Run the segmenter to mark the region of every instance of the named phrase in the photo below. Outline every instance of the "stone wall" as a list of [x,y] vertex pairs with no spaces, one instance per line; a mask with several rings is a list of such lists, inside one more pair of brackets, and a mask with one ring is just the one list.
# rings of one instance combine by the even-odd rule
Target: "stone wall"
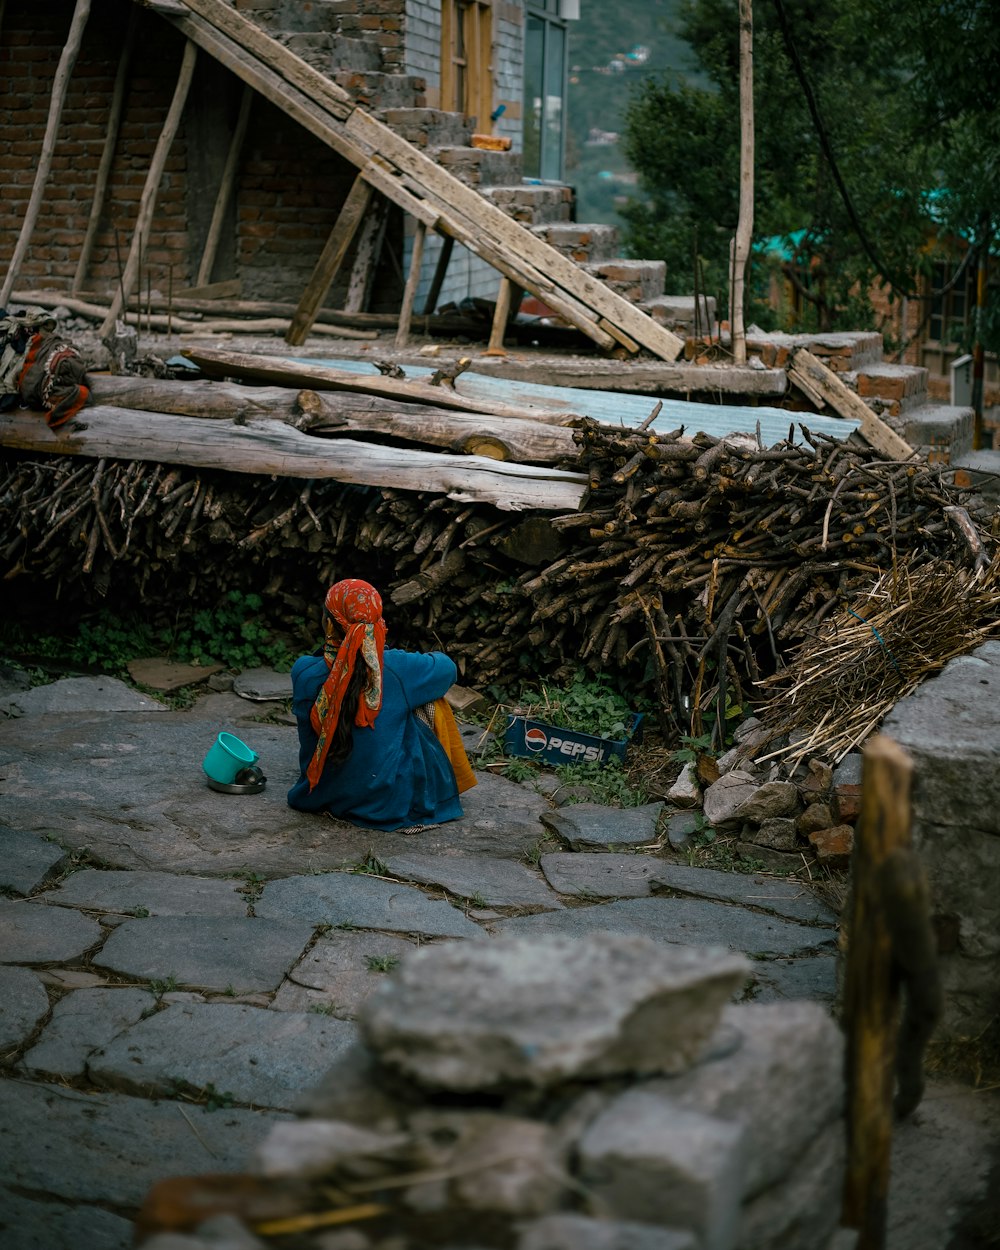
[[938,676],[925,683],[893,709],[882,729],[913,756],[913,842],[929,875],[945,993],[945,1014],[935,1036],[952,1039],[975,1038],[1000,1017],[1000,789],[997,768],[997,743],[1000,738],[1000,642],[988,642],[966,657],[952,659]]
[[[424,947],[410,954],[365,1003],[360,1020],[362,1041],[343,1053],[302,1107],[302,1119],[276,1124],[259,1149],[253,1171],[282,1193],[294,1192],[301,1202],[333,1189],[381,1205],[384,1215],[354,1229],[343,1244],[327,1233],[296,1243],[325,1250],[348,1244],[352,1250],[467,1250],[469,1246],[537,1250],[844,1250],[854,1245],[854,1234],[838,1229],[845,1154],[842,1038],[826,1009],[811,1001],[732,1005],[748,976],[748,961],[720,947],[663,946],[650,939],[602,933],[576,939],[562,937],[508,938]],[[168,1243],[178,1249],[210,1243],[193,1239]]]

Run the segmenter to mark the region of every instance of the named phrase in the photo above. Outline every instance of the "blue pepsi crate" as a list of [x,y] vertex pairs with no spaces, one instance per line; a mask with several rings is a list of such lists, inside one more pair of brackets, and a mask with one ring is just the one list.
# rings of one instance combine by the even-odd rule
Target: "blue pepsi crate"
[[634,712],[626,737],[619,739],[605,738],[555,726],[527,717],[509,714],[503,741],[506,755],[537,760],[552,765],[584,762],[606,764],[613,758],[623,761],[629,743],[640,739],[643,714]]

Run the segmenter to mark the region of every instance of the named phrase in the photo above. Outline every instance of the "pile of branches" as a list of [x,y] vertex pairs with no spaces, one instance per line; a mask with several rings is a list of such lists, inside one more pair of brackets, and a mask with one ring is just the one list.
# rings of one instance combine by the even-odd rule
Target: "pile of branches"
[[[921,565],[896,567],[886,572],[848,608],[842,608],[830,618],[815,638],[805,642],[787,667],[760,684],[766,701],[757,709],[767,732],[756,738],[758,759],[786,757],[793,765],[814,754],[836,763],[874,731],[893,706],[951,659],[968,653],[981,643],[1000,634],[1000,555],[995,554],[990,564],[966,572],[943,560],[932,560]],[[782,743],[768,755],[762,754],[777,738]]]
[[269,624],[315,645],[321,596],[331,580],[363,576],[382,589],[393,645],[443,648],[455,658],[467,684],[509,686],[520,677],[563,681],[582,667],[611,674],[626,693],[658,705],[667,729],[696,735],[711,729],[720,737],[727,710],[745,706],[805,641],[819,635],[827,618],[859,600],[892,568],[912,578],[933,560],[964,568],[993,554],[994,538],[935,467],[922,461],[886,462],[869,448],[801,430],[801,438],[764,449],[753,437],[615,430],[585,419],[577,424],[578,457],[564,467],[588,471],[592,489],[585,513],[513,515],[428,494],[108,460],[95,462],[8,453],[0,465],[0,517],[7,540],[0,554],[0,574],[64,598],[107,595],[120,613],[140,607],[146,619],[174,617],[180,604],[209,608],[233,589],[263,595]]

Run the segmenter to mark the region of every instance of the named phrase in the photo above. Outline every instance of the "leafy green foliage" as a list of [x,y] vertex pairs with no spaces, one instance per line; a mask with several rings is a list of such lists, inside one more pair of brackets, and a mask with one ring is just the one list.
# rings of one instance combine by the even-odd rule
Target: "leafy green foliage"
[[582,787],[592,796],[592,802],[608,806],[629,807],[640,806],[648,801],[648,795],[642,785],[631,782],[621,762],[614,757],[605,763],[593,762],[581,762],[555,766],[555,774],[565,786]]
[[393,955],[372,955],[367,957],[366,962],[368,970],[373,972],[386,973],[390,972],[400,963],[400,957]]
[[176,658],[195,663],[223,663],[226,667],[241,669],[264,665],[281,671],[290,668],[293,657],[283,642],[274,642],[267,627],[261,620],[262,599],[256,594],[244,594],[235,590],[229,592],[224,602],[215,608],[196,611],[190,623],[178,629],[171,638],[171,649]]
[[606,738],[620,739],[625,737],[631,725],[632,713],[629,703],[606,674],[589,674],[579,671],[563,689],[543,685],[539,688],[525,687],[513,701],[518,714],[543,721],[554,726]]

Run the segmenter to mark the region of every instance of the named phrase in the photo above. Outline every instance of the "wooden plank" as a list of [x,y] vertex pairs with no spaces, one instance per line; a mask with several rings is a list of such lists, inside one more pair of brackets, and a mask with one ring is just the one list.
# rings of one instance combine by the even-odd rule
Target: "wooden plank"
[[907,460],[916,456],[917,452],[899,435],[873,413],[859,396],[848,388],[843,381],[805,348],[799,348],[792,354],[793,367],[825,399],[826,403],[843,417],[848,417],[859,421],[859,433],[870,445],[890,460]]
[[405,286],[394,346],[399,350],[407,345],[417,289],[420,280],[425,239],[427,228],[425,222],[417,221],[413,240],[409,271]]
[[0,292],[0,308],[6,307],[16,278],[28,249],[44,196],[58,135],[59,126],[69,83],[82,40],[91,5],[91,0],[77,0],[66,39],[56,70],[50,95],[50,103],[32,190],[18,237]]
[[316,319],[316,315],[328,292],[369,206],[373,192],[371,185],[364,180],[363,172],[357,175],[333,227],[310,279],[302,295],[285,338],[290,345],[297,346],[304,342]]
[[[338,138],[366,154],[363,159],[352,158],[358,167],[375,152],[402,173],[410,174],[414,185],[404,188],[391,172],[379,170],[377,188],[433,228],[446,230],[494,265],[497,253],[506,261],[500,271],[520,285],[553,302],[519,271],[519,261],[526,260],[534,271],[547,274],[565,298],[590,310],[587,322],[579,327],[607,349],[618,340],[596,325],[601,316],[624,333],[631,340],[666,359],[676,359],[684,343],[602,283],[583,273],[576,265],[432,161],[377,120],[353,107],[345,117],[339,91],[333,104],[327,89],[333,85],[289,50],[281,46],[219,0],[186,0],[187,6],[269,66],[287,86],[299,89],[330,114],[329,120],[342,120]],[[303,116],[301,101],[289,101],[287,107],[279,98],[274,101],[292,115]],[[414,211],[401,197],[405,192],[422,206]],[[449,220],[461,229],[461,235],[448,225]],[[437,214],[442,219],[437,226],[431,218]]]
[[444,235],[442,239],[442,246],[423,311],[424,316],[428,316],[434,313],[440,294],[451,258],[454,246],[454,238],[450,235]]
[[138,10],[134,7],[130,13],[124,42],[116,74],[106,127],[106,136],[98,169],[85,238],[79,256],[72,287],[74,293],[78,293],[84,282],[104,205],[111,168],[116,148],[124,103],[126,86],[139,16]]
[[855,843],[852,871],[852,898],[845,980],[844,1015],[847,1045],[848,1119],[848,1152],[843,1223],[861,1231],[859,1250],[881,1250],[885,1243],[899,995],[892,978],[892,942],[884,911],[881,871],[892,852],[909,844],[911,819],[910,798],[912,762],[900,746],[885,736],[871,738],[863,752],[861,813]]
[[787,372],[790,379],[806,398],[811,403],[819,409],[826,407],[826,399],[803,372],[792,365]]
[[380,194],[363,221],[348,283],[348,288],[343,307],[345,313],[366,311],[381,254],[388,217],[388,201]]
[[573,418],[570,413],[476,398],[461,394],[446,385],[436,386],[420,380],[404,380],[358,373],[281,358],[214,349],[184,348],[181,354],[195,363],[205,372],[220,377],[239,377],[290,386],[307,387],[318,390],[341,390],[378,395],[404,402],[419,402],[454,410],[520,418],[554,424],[565,424]]
[[111,332],[137,280],[141,258],[142,239],[148,239],[164,168],[180,123],[192,79],[197,58],[197,47],[188,40],[185,47],[172,100],[153,154],[141,197],[130,251],[120,283],[112,300],[108,315],[100,328],[100,337],[104,338]]
[[240,156],[248,125],[254,93],[248,84],[244,84],[239,113],[227,155],[196,280],[196,286],[204,286],[210,283],[227,210],[232,198]]
[[163,415],[153,419],[149,413],[97,406],[88,408],[83,418],[52,432],[39,414],[10,411],[0,414],[0,446],[40,453],[130,459],[246,473],[331,480],[405,490],[439,493],[463,502],[485,502],[507,511],[535,509],[566,512],[580,508],[589,483],[585,475],[485,458],[408,450],[346,440],[335,441],[311,437],[280,421],[256,420],[242,424]]
[[[216,312],[220,311],[219,301],[230,300],[238,301],[242,290],[242,282],[239,277],[201,286],[189,287],[173,293],[172,308],[183,312],[182,303],[197,304],[199,308],[187,310]],[[269,309],[268,312],[274,313],[275,309]],[[279,310],[275,315],[281,315]]]

